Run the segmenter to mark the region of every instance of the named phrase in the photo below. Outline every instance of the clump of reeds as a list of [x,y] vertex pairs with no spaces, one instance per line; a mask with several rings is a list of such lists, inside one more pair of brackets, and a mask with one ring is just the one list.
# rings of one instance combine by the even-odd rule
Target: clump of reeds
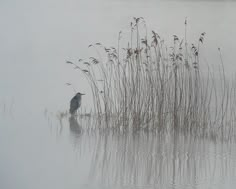
[[[93,95],[94,109],[98,125],[107,127],[124,128],[166,129],[174,128],[192,132],[199,131],[203,134],[210,129],[215,132],[221,131],[223,135],[227,131],[229,135],[232,131],[233,127],[227,127],[232,125],[235,119],[235,110],[236,94],[235,87],[226,80],[222,59],[220,64],[219,79],[216,80],[213,71],[200,61],[200,49],[204,41],[205,33],[201,33],[197,44],[189,45],[186,36],[182,39],[175,35],[173,37],[173,44],[171,48],[166,47],[164,40],[154,31],[152,31],[150,40],[146,33],[142,38],[140,28],[145,28],[145,23],[143,18],[135,18],[131,25],[130,37],[125,48],[120,48],[121,32],[119,34],[117,48],[113,47],[108,48],[99,43],[89,46],[89,48],[95,48],[98,53],[98,57],[90,57],[88,61],[79,60],[79,65],[69,61],[66,62],[82,72],[88,81]],[[101,57],[101,53],[105,53],[107,58],[105,62]],[[187,25],[187,21],[185,21],[185,32]]]

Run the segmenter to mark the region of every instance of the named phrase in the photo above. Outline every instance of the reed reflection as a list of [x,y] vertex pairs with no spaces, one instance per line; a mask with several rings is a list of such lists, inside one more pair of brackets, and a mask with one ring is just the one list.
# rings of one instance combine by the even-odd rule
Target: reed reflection
[[115,185],[119,188],[123,188],[123,186],[132,186],[150,188],[190,188],[206,188],[213,183],[222,182],[226,178],[234,178],[236,174],[235,169],[236,162],[232,155],[236,153],[227,143],[219,143],[202,138],[195,138],[191,136],[186,136],[179,133],[159,134],[155,134],[141,131],[136,133],[130,132],[120,133],[121,132],[90,132],[83,135],[82,140],[86,140],[90,141],[87,147],[87,142],[83,142],[83,146],[79,150],[90,147],[89,154],[91,158],[89,180],[106,186]]
[[230,186],[234,182],[236,175],[236,146],[234,140],[226,140],[227,136],[219,138],[217,132],[214,136],[214,133],[205,131],[203,135],[201,130],[195,130],[191,132],[185,132],[180,129],[176,129],[164,131],[148,131],[140,129],[135,131],[131,129],[124,130],[104,128],[104,129],[93,127],[93,124],[88,125],[89,121],[83,120],[84,118],[77,119],[73,117],[69,117],[69,127],[65,126],[63,131],[69,130],[77,157],[79,161],[86,159],[86,177],[89,184],[101,185],[102,187],[109,186],[113,188],[175,188],[179,189],[186,188],[208,188],[214,186],[214,188],[223,188],[225,180],[229,181]]

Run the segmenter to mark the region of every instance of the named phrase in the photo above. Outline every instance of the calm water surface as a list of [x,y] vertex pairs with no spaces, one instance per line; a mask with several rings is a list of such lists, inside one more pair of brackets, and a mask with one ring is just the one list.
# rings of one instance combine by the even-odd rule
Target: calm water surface
[[108,188],[180,188],[234,188],[236,183],[236,144],[232,141],[223,141],[217,140],[213,137],[202,137],[186,136],[178,132],[162,134],[150,133],[142,131],[136,132],[124,132],[88,129],[83,120],[79,120],[68,118],[60,120],[50,113],[37,115],[33,115],[19,114],[13,117],[5,112],[1,114],[0,141],[1,147],[0,168],[0,178],[1,188],[7,189],[16,188],[74,188],[95,188],[99,189]]
[[183,36],[184,29],[183,20],[188,17],[189,24],[188,35],[190,40],[196,41],[203,30],[207,33],[202,56],[205,61],[209,63],[220,61],[217,55],[217,48],[221,46],[227,74],[235,73],[235,50],[236,32],[236,4],[231,1],[190,1],[155,1],[91,0],[86,1],[80,0],[18,1],[11,0],[0,2],[0,22],[3,28],[0,32],[0,54],[1,58],[0,67],[0,189],[36,189],[49,188],[66,189],[143,188],[215,188],[235,188],[236,182],[236,146],[234,141],[219,141],[212,136],[205,138],[198,138],[177,133],[157,134],[143,132],[127,132],[88,130],[83,122],[66,118],[60,121],[57,117],[57,112],[67,110],[70,98],[74,93],[72,89],[67,87],[64,83],[71,82],[76,90],[87,93],[83,101],[82,108],[90,108],[92,104],[89,89],[85,81],[80,75],[65,64],[66,60],[76,61],[80,58],[88,57],[95,53],[86,49],[90,43],[101,42],[109,47],[117,43],[118,32],[122,30],[125,36],[129,31],[129,24],[133,16],[143,16],[148,24],[148,29],[156,31],[168,41],[174,34]]

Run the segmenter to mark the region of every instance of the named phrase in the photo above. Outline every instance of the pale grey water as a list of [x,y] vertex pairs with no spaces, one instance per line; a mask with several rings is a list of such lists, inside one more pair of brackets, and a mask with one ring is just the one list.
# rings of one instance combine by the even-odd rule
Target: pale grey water
[[[122,30],[124,34],[128,33],[129,23],[133,16],[144,16],[149,30],[155,30],[168,41],[173,34],[183,36],[184,28],[184,18],[188,17],[189,24],[188,35],[191,41],[197,40],[201,32],[206,31],[205,48],[202,56],[207,62],[212,63],[219,61],[216,48],[221,47],[226,69],[228,75],[235,72],[236,14],[236,4],[232,1],[158,1],[90,0],[86,1],[78,0],[51,0],[33,1],[28,0],[18,1],[0,1],[0,22],[1,26],[0,37],[0,169],[0,188],[18,188],[132,188],[235,188],[235,166],[236,152],[235,143],[223,143],[209,139],[194,139],[189,136],[160,136],[142,133],[132,134],[86,132],[70,125],[68,119],[63,120],[63,126],[56,117],[57,111],[64,111],[68,109],[68,102],[74,93],[72,89],[66,86],[65,82],[71,82],[77,90],[87,93],[83,101],[82,107],[89,109],[92,104],[88,86],[83,78],[69,66],[65,64],[66,59],[74,61],[95,54],[86,48],[90,43],[101,42],[106,45],[111,46],[117,43],[118,32]],[[44,114],[45,109],[52,113]]]
[[0,178],[1,188],[11,189],[20,188],[24,189],[31,188],[86,188],[102,189],[107,188],[175,188],[179,189],[186,188],[230,188],[234,188],[236,183],[236,144],[232,141],[223,141],[215,140],[214,137],[202,138],[196,138],[192,136],[180,134],[158,134],[143,132],[119,132],[112,130],[87,130],[85,125],[81,124],[82,120],[74,121],[69,121],[68,117],[61,120],[57,119],[56,116],[50,113],[32,114],[28,115],[24,113],[20,113],[12,117],[9,113],[5,112],[1,117],[1,124],[0,141],[1,147],[0,168]]

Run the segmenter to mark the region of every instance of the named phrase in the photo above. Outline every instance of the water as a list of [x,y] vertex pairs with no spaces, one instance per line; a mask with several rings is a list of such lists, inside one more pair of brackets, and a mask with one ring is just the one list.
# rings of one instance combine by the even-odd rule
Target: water
[[67,117],[61,120],[61,121],[49,113],[44,115],[43,112],[39,115],[34,115],[28,116],[24,114],[17,115],[14,119],[6,114],[1,119],[1,130],[0,134],[1,154],[0,162],[1,188],[95,188],[176,188],[234,188],[236,172],[236,147],[234,141],[220,141],[213,138],[215,137],[197,137],[176,133],[159,134],[142,131],[136,132],[120,132],[113,130],[98,130],[94,129],[86,130],[86,125],[82,125],[80,120],[71,120]]
[[56,116],[58,112],[67,110],[70,99],[74,93],[72,89],[64,84],[70,81],[76,90],[87,93],[83,99],[82,108],[90,109],[92,105],[90,92],[87,84],[80,74],[64,63],[68,60],[76,61],[80,58],[86,58],[96,53],[86,47],[91,43],[100,42],[108,46],[116,45],[119,31],[123,30],[123,36],[128,35],[130,22],[133,16],[143,16],[148,24],[148,30],[155,30],[169,42],[173,34],[183,37],[184,27],[184,20],[187,15],[189,24],[188,32],[189,40],[196,41],[203,30],[207,33],[202,56],[205,61],[209,63],[219,62],[217,48],[221,46],[227,75],[235,72],[235,55],[233,51],[236,39],[236,15],[235,11],[236,5],[233,1],[202,1],[198,2],[174,1],[131,1],[107,0],[85,1],[65,0],[35,1],[24,0],[19,2],[12,0],[0,3],[0,22],[3,28],[0,32],[0,54],[1,58],[0,67],[0,188],[5,189],[26,188],[92,188],[100,189],[107,188],[215,188],[235,188],[235,164],[236,154],[234,141],[220,141],[212,137],[198,138],[180,133],[155,134],[142,131],[135,133],[131,132],[123,133],[115,131],[86,130],[86,125],[66,118],[60,122]]

